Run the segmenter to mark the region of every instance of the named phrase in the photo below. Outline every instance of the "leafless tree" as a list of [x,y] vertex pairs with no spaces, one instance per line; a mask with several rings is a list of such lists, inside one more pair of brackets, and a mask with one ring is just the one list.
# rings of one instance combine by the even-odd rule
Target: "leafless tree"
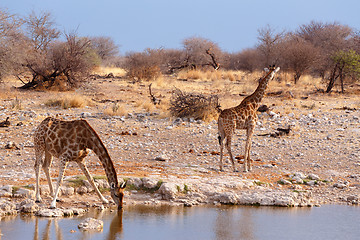
[[124,64],[127,71],[127,75],[132,78],[139,81],[142,80],[146,80],[148,81],[153,79],[161,74],[160,67],[162,63],[162,49],[147,49],[143,52],[128,53],[125,58],[125,62]]
[[112,38],[108,37],[91,37],[90,39],[91,43],[91,46],[95,51],[100,58],[103,64],[106,64],[113,59],[119,54],[119,50],[118,46],[115,43]]
[[26,52],[25,47],[25,38],[21,31],[22,22],[18,16],[10,14],[4,10],[0,10],[0,81],[2,81],[3,77],[13,74],[16,72],[20,72],[22,67],[23,57],[24,53]]
[[46,88],[52,87],[57,80],[69,88],[78,86],[88,74],[90,69],[94,66],[93,62],[89,53],[90,45],[90,41],[86,38],[80,38],[74,33],[69,34],[65,34],[66,38],[65,42],[60,41],[49,44],[47,51],[38,52],[34,51],[34,56],[28,60],[27,66],[33,77],[30,81],[24,84],[21,88],[26,89],[36,88],[42,86]]
[[49,12],[44,12],[37,14],[33,11],[25,20],[25,24],[27,29],[28,35],[32,42],[35,49],[38,50],[46,50],[48,46],[52,41],[60,36],[60,31],[56,30],[55,23],[52,16]]
[[237,53],[235,53],[229,54],[227,63],[226,68],[226,69],[237,70],[242,70],[250,72],[252,72],[259,68],[263,67],[263,65],[261,59],[261,54],[257,48],[249,48]]
[[184,40],[183,43],[185,55],[183,67],[194,68],[205,67],[209,66],[216,70],[219,68],[222,60],[222,52],[218,45],[215,43],[206,39],[199,37],[192,37]]
[[310,70],[315,64],[319,54],[319,49],[317,48],[311,43],[296,35],[292,34],[288,34],[280,44],[281,48],[281,57],[280,64],[284,69],[294,73],[294,83],[296,84],[302,75]]
[[261,52],[263,59],[263,61],[262,65],[265,66],[276,64],[278,60],[279,56],[278,57],[279,51],[279,44],[278,44],[282,39],[284,35],[284,31],[277,33],[275,31],[270,25],[267,25],[267,26],[258,30],[259,37],[258,35],[258,37],[259,43],[257,48]]

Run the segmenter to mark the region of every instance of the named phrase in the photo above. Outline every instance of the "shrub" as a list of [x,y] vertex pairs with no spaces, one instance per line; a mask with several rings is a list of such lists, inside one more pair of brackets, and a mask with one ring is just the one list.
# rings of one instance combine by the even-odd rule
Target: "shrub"
[[201,94],[185,93],[178,89],[176,89],[173,93],[172,97],[170,101],[170,108],[169,108],[171,115],[175,117],[186,118],[193,118],[196,120],[200,120],[209,121],[215,118],[218,114],[219,110],[218,97],[215,95],[211,95],[207,97]]
[[161,75],[160,67],[161,61],[161,50],[148,49],[144,52],[138,53],[131,53],[126,56],[125,65],[127,72],[128,77],[133,78],[137,80],[144,80],[149,81],[155,79]]
[[65,96],[64,98],[58,99],[49,99],[45,104],[46,106],[53,107],[60,107],[64,109],[73,108],[81,108],[89,104],[89,101],[87,99],[80,95],[74,95],[70,96]]

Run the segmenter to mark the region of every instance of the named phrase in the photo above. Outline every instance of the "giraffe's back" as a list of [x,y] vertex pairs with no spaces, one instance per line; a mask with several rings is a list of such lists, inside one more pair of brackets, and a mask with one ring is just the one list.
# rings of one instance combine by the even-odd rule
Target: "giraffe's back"
[[37,139],[38,144],[45,150],[55,157],[59,157],[65,152],[72,153],[74,158],[82,154],[89,146],[91,135],[86,125],[88,125],[86,121],[84,120],[63,121],[58,119],[52,118],[46,118],[39,126],[36,130],[34,138]]

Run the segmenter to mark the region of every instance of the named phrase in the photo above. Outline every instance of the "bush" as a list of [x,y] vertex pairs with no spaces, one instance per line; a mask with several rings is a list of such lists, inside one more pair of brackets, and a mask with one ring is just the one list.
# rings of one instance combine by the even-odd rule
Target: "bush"
[[149,81],[155,79],[161,75],[160,67],[161,63],[161,50],[156,50],[148,49],[144,52],[138,53],[131,53],[126,56],[125,65],[127,72],[128,77],[134,78],[136,80],[144,80]]
[[201,94],[185,93],[178,89],[176,89],[173,93],[172,97],[170,101],[170,108],[169,108],[171,115],[175,117],[186,118],[193,118],[196,120],[200,120],[209,121],[217,117],[220,109],[218,102],[218,97],[215,95],[211,95],[207,97]]

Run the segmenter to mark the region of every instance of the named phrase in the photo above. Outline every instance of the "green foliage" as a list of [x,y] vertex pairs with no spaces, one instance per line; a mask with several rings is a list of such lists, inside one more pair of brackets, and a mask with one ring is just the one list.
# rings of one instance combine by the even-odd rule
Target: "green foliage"
[[345,51],[341,50],[337,52],[336,52],[334,56],[332,58],[335,63],[339,64],[340,68],[343,68],[343,71],[348,74],[352,74],[358,77],[360,77],[360,55],[353,50],[351,50]]

